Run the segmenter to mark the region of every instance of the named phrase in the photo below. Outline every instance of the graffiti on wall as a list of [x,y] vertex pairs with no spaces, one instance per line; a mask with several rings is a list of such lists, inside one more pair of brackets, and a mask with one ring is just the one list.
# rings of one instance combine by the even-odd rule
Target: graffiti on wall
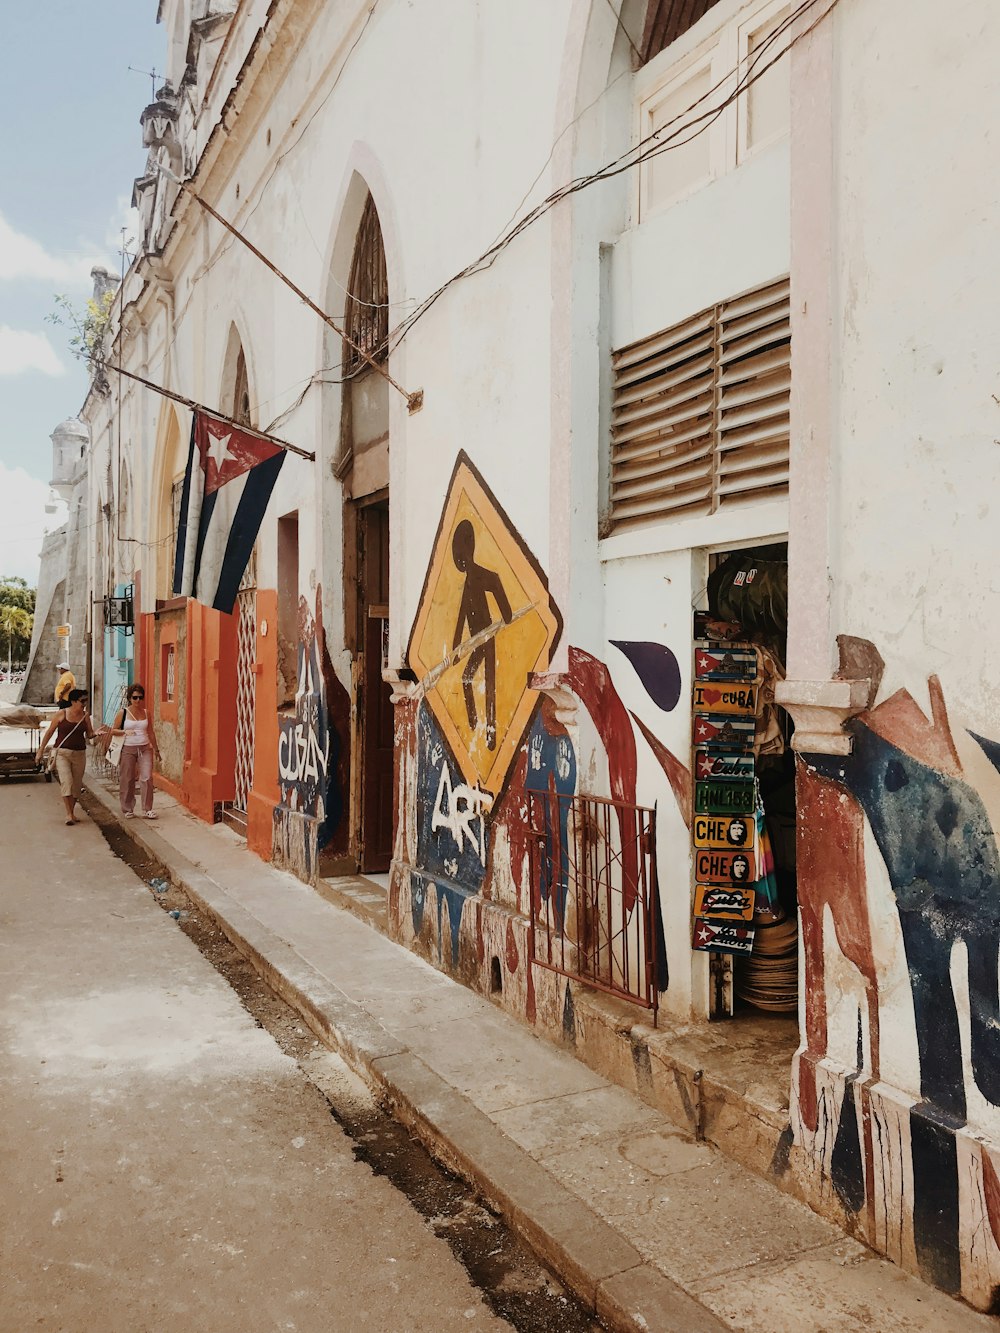
[[[959,757],[939,680],[930,677],[930,719],[904,689],[852,721],[853,751],[849,756],[810,755],[799,761],[800,862],[799,888],[806,973],[804,1052],[798,1063],[797,1113],[801,1130],[826,1157],[831,1177],[844,1206],[855,1213],[867,1205],[870,1226],[876,1233],[887,1180],[911,1178],[913,1242],[920,1271],[940,1286],[957,1292],[962,1282],[960,1161],[956,1133],[966,1124],[971,1087],[992,1106],[1000,1106],[1000,996],[997,979],[1000,950],[1000,858],[990,818]],[[911,996],[920,1098],[909,1109],[904,1133],[887,1134],[882,1105],[874,1105],[870,1090],[881,1078],[879,969],[868,906],[864,843],[866,824],[877,847],[893,897]],[[832,1143],[820,1138],[828,1110],[817,1087],[817,1066],[828,1046],[825,974],[830,943],[823,938],[824,918],[831,920],[840,952],[856,967],[863,981],[865,1016],[859,1015],[858,1070],[847,1082]],[[979,1210],[1000,1243],[1000,1217],[990,1198],[991,1160],[983,1150]],[[896,1161],[906,1143],[908,1162]]]
[[[322,591],[317,589],[315,617],[304,596],[298,600],[298,660],[294,715],[279,715],[278,759],[280,804],[275,813],[275,844],[281,851],[282,859],[300,867],[310,878],[315,868],[315,855],[335,845],[338,850],[346,850],[346,820],[342,819],[349,761],[344,741],[350,704],[346,691],[334,674],[327,648],[323,622]],[[292,833],[287,815],[307,816],[309,824]]]
[[321,661],[321,627],[310,613],[306,599],[301,596],[299,604],[298,672],[294,716],[279,718],[278,760],[281,803],[289,809],[323,819],[325,815],[325,803],[330,750],[330,738],[324,695]]
[[410,640],[407,659],[467,788],[497,797],[502,790],[537,703],[537,694],[528,687],[530,673],[545,670],[561,630],[561,617],[549,593],[547,578],[466,454],[460,453],[450,482]]
[[[396,712],[398,745],[396,863],[407,872],[394,874],[390,887],[390,916],[396,928],[444,967],[484,980],[494,939],[493,967],[500,957],[529,1018],[534,1018],[534,983],[523,938],[532,900],[558,930],[565,926],[572,864],[571,801],[556,798],[544,806],[544,828],[535,827],[529,855],[528,797],[538,791],[563,799],[577,794],[578,764],[575,746],[552,698],[532,687],[533,679],[545,674],[561,631],[561,616],[549,593],[544,572],[466,456],[460,455],[451,479],[408,646],[408,663],[416,682]],[[623,897],[631,914],[639,892],[636,807],[637,752],[633,720],[618,693],[606,665],[582,650],[570,648],[568,673],[557,678],[557,689],[576,694],[592,718],[605,754],[622,861]],[[682,680],[673,650],[646,640],[614,641],[656,708],[668,713],[678,705]],[[688,818],[691,782],[687,769],[636,719],[668,777]],[[660,990],[668,985],[662,914],[658,900],[654,912]],[[537,866],[538,884],[531,885],[531,865]]]
[[417,830],[416,867],[430,875],[463,885],[469,892],[479,892],[486,864],[488,819],[494,801],[488,792],[465,783],[446,746],[434,713],[425,703],[420,705],[417,720]]
[[[481,896],[493,873],[491,830],[495,822],[506,828],[528,768],[529,733],[535,744],[535,758],[546,751],[535,735],[539,695],[528,686],[531,672],[545,670],[561,629],[561,616],[549,593],[542,569],[467,456],[460,452],[451,478],[409,643],[408,662],[417,679],[410,743],[415,781],[410,795],[401,788],[400,834],[409,863],[409,917],[415,936],[424,930],[428,903],[435,902],[439,961],[456,967],[461,949],[463,915],[471,898]],[[411,836],[408,809],[411,799],[416,812]],[[475,933],[481,942],[483,927],[477,911]],[[576,768],[562,755],[563,770]]]

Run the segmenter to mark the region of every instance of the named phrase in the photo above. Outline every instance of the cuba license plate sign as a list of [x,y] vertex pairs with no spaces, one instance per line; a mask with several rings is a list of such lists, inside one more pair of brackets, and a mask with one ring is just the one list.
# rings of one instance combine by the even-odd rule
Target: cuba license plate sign
[[694,745],[713,749],[748,750],[752,748],[755,739],[756,725],[754,718],[737,716],[715,716],[696,713],[693,720],[692,735]]
[[733,922],[719,921],[696,917],[694,921],[693,949],[697,951],[706,951],[748,954],[752,952],[754,937],[753,928]]
[[758,675],[758,661],[756,652],[752,649],[731,648],[718,646],[710,648],[695,648],[695,676],[697,680],[727,680],[753,682]]
[[754,793],[754,784],[750,782],[738,782],[726,780],[711,780],[695,782],[695,814],[752,814],[755,808]]
[[747,782],[752,783],[755,775],[755,762],[754,755],[697,749],[695,753],[695,776],[698,781],[721,780]]
[[735,885],[725,886],[700,884],[696,886],[694,915],[715,920],[732,920],[750,923],[753,919],[756,895],[754,889]]
[[723,816],[695,815],[693,822],[693,840],[696,848],[747,849],[753,847],[754,825],[751,819],[741,816]]
[[694,711],[715,714],[734,714],[754,717],[758,711],[759,691],[755,684],[718,682],[714,683],[695,681],[692,702]]

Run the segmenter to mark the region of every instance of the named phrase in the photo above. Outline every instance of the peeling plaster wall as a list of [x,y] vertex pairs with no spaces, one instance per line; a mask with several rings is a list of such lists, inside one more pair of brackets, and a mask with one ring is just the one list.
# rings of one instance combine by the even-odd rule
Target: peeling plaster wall
[[[153,663],[147,663],[149,678],[143,681],[154,724],[161,753],[158,769],[170,782],[178,786],[182,783],[184,773],[187,688],[187,618],[183,611],[164,612],[155,622],[152,635]],[[165,637],[174,647],[175,692],[173,708],[164,705],[164,684],[162,676],[162,646]]]
[[993,289],[1000,210],[992,120],[1000,14],[987,0],[960,0],[943,16],[894,0],[878,4],[849,0],[833,19],[834,214],[829,256],[834,296],[832,405],[835,466],[828,479],[832,543],[829,584],[812,586],[813,601],[828,599],[832,631],[869,641],[886,665],[874,706],[850,724],[854,750],[848,757],[803,755],[800,764],[800,875],[806,996],[803,1040],[794,1076],[793,1124],[819,1184],[826,1180],[870,1243],[935,1283],[989,1309],[1000,1281],[1000,1051],[996,1043],[1000,941],[1000,693],[990,615],[997,554],[993,493],[997,467],[999,334]]

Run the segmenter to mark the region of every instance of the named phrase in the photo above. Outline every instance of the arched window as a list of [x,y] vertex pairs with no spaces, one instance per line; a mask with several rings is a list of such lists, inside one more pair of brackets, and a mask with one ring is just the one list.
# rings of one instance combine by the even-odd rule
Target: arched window
[[388,286],[386,260],[379,218],[370,193],[365,204],[357,235],[351,269],[345,320],[347,338],[356,346],[344,345],[344,375],[354,375],[369,364],[356,348],[361,348],[377,361],[384,362],[388,354]]
[[241,345],[237,357],[232,413],[235,420],[241,425],[252,426],[249,383],[246,359]]
[[646,13],[640,46],[641,59],[644,64],[652,59],[701,19],[718,0],[650,0]]

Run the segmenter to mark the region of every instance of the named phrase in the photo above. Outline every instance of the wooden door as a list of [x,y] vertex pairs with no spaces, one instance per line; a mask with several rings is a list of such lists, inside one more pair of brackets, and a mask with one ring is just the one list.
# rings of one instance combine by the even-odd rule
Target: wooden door
[[381,678],[388,633],[389,564],[389,506],[386,498],[361,510],[362,560],[361,630],[363,658],[361,712],[362,780],[359,862],[362,871],[380,873],[389,870],[393,843],[393,768],[394,722],[391,689]]

